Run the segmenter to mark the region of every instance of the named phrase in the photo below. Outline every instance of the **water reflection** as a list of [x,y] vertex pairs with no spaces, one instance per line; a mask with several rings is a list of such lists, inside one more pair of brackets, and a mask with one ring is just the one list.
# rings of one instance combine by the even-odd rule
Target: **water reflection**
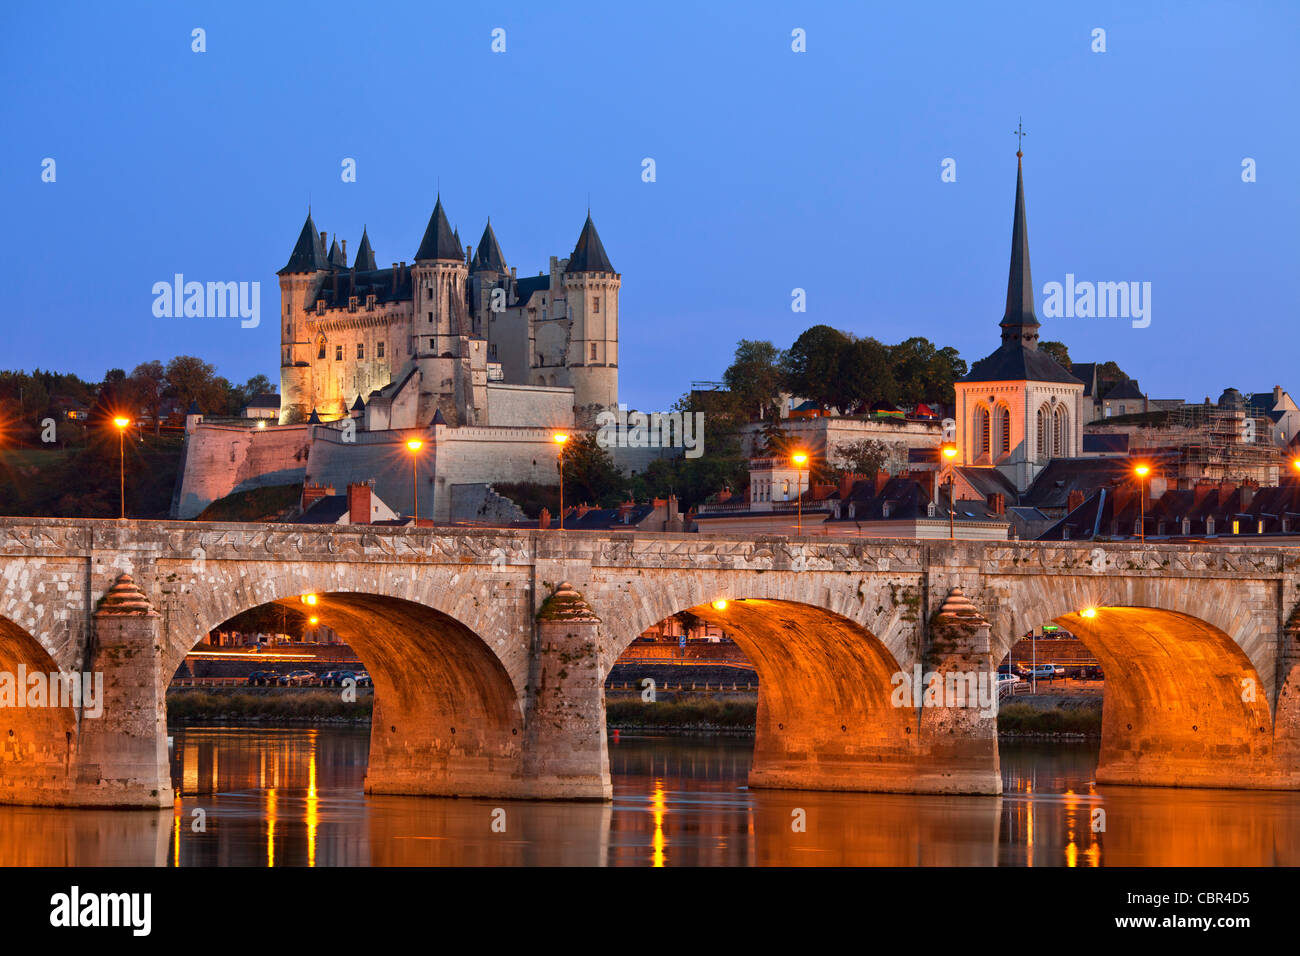
[[[1002,865],[1007,866],[1300,865],[1300,794],[1095,786],[1096,748],[1088,745],[1010,745],[1003,748],[1003,797],[961,797],[747,790],[751,743],[745,739],[624,738],[610,747],[615,797],[610,804],[363,796],[369,732],[358,729],[203,729],[176,731],[171,773],[182,794],[172,810],[137,812],[0,807],[0,865],[338,866],[343,865],[634,865]],[[1104,829],[1097,829],[1095,811],[1104,812]]]

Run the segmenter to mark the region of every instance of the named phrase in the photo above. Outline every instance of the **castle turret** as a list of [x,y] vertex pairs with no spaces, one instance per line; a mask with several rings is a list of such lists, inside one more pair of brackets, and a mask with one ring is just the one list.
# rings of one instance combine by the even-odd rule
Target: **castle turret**
[[363,226],[363,234],[359,243],[353,269],[358,272],[371,271],[376,271],[378,267],[374,253],[370,243],[366,229]]
[[618,382],[618,331],[620,275],[614,270],[589,213],[564,273],[565,297],[571,312],[571,327],[567,362],[570,380],[574,388],[575,415],[579,424],[592,422],[599,410],[617,408]]
[[317,232],[310,211],[287,264],[278,272],[281,295],[280,311],[282,336],[281,359],[281,424],[292,424],[304,421],[312,407],[311,343],[306,317],[331,266],[323,245],[323,234]]
[[439,196],[418,250],[412,270],[415,354],[418,359],[457,354],[459,337],[467,325],[464,297],[468,272],[463,251],[449,224]]

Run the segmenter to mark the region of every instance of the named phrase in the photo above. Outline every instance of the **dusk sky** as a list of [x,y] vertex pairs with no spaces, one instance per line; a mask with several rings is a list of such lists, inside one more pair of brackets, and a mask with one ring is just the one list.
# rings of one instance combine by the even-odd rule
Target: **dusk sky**
[[[822,323],[891,343],[920,334],[976,360],[996,348],[1005,295],[1016,164],[1014,128],[1023,116],[1028,227],[1040,318],[1045,283],[1066,280],[1151,282],[1150,327],[1121,318],[1044,319],[1043,339],[1063,339],[1075,361],[1117,360],[1154,397],[1215,398],[1226,387],[1300,390],[1296,366],[1300,198],[1297,176],[1300,6],[1290,3],[742,4],[558,4],[526,14],[470,4],[412,3],[401,12],[323,0],[313,3],[22,4],[5,10],[0,178],[5,222],[0,253],[11,273],[1,367],[66,369],[98,382],[106,370],[184,353],[202,356],[235,383],[261,372],[278,383],[278,280],[311,203],[316,224],[355,248],[365,224],[381,266],[413,258],[438,191],[464,242],[476,244],[489,214],[509,265],[530,276],[573,249],[588,206],[622,283],[620,389],[623,401],[646,410],[668,407],[695,380],[719,379],[739,338],[766,338],[784,348],[807,326]],[[177,273],[198,281],[261,281],[261,327],[241,330],[238,319],[155,318],[151,286]],[[357,182],[341,182],[343,159],[357,160]],[[792,289],[806,289],[807,312],[791,311]],[[206,30],[206,53],[191,52],[193,28]],[[791,51],[793,29],[806,30],[808,52]],[[956,160],[956,182],[940,181],[944,158]],[[56,182],[41,182],[44,158],[56,160]],[[642,182],[642,159],[655,160],[657,181]],[[506,30],[506,53],[491,52],[496,27]],[[1243,159],[1255,160],[1257,182],[1242,182]],[[1094,28],[1105,29],[1106,52],[1092,52]]]

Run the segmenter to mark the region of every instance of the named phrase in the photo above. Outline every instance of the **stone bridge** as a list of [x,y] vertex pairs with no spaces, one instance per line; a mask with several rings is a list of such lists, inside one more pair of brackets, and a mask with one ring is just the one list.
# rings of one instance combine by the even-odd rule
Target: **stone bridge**
[[[165,807],[173,801],[166,756],[166,686],[188,652],[206,633],[251,607],[318,594],[317,614],[353,646],[375,680],[376,697],[366,789],[373,793],[599,799],[611,796],[602,684],[618,655],[646,628],[682,610],[723,626],[754,662],[761,686],[751,784],[764,787],[945,793],[999,793],[996,717],[950,693],[968,677],[986,673],[1027,630],[1053,620],[1080,636],[1102,662],[1106,676],[1099,782],[1178,786],[1300,789],[1299,651],[1300,550],[1264,547],[711,537],[692,535],[410,529],[0,518],[0,803]],[[91,714],[80,700],[41,698],[31,674],[103,674],[102,714]],[[900,699],[900,674],[939,673],[951,692],[925,701]]]

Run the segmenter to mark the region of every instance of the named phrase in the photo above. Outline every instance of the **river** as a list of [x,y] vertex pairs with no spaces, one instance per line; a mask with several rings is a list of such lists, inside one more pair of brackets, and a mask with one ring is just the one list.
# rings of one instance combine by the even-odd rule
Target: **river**
[[200,728],[175,729],[172,763],[174,783],[183,793],[174,810],[108,811],[0,807],[0,865],[287,866],[423,865],[876,865],[1126,866],[1300,864],[1300,793],[1099,787],[1093,783],[1097,744],[1003,744],[1002,765],[1005,793],[1000,797],[960,797],[749,790],[745,785],[752,744],[747,738],[629,737],[610,743],[615,798],[609,804],[366,796],[362,791],[370,733],[363,728]]

